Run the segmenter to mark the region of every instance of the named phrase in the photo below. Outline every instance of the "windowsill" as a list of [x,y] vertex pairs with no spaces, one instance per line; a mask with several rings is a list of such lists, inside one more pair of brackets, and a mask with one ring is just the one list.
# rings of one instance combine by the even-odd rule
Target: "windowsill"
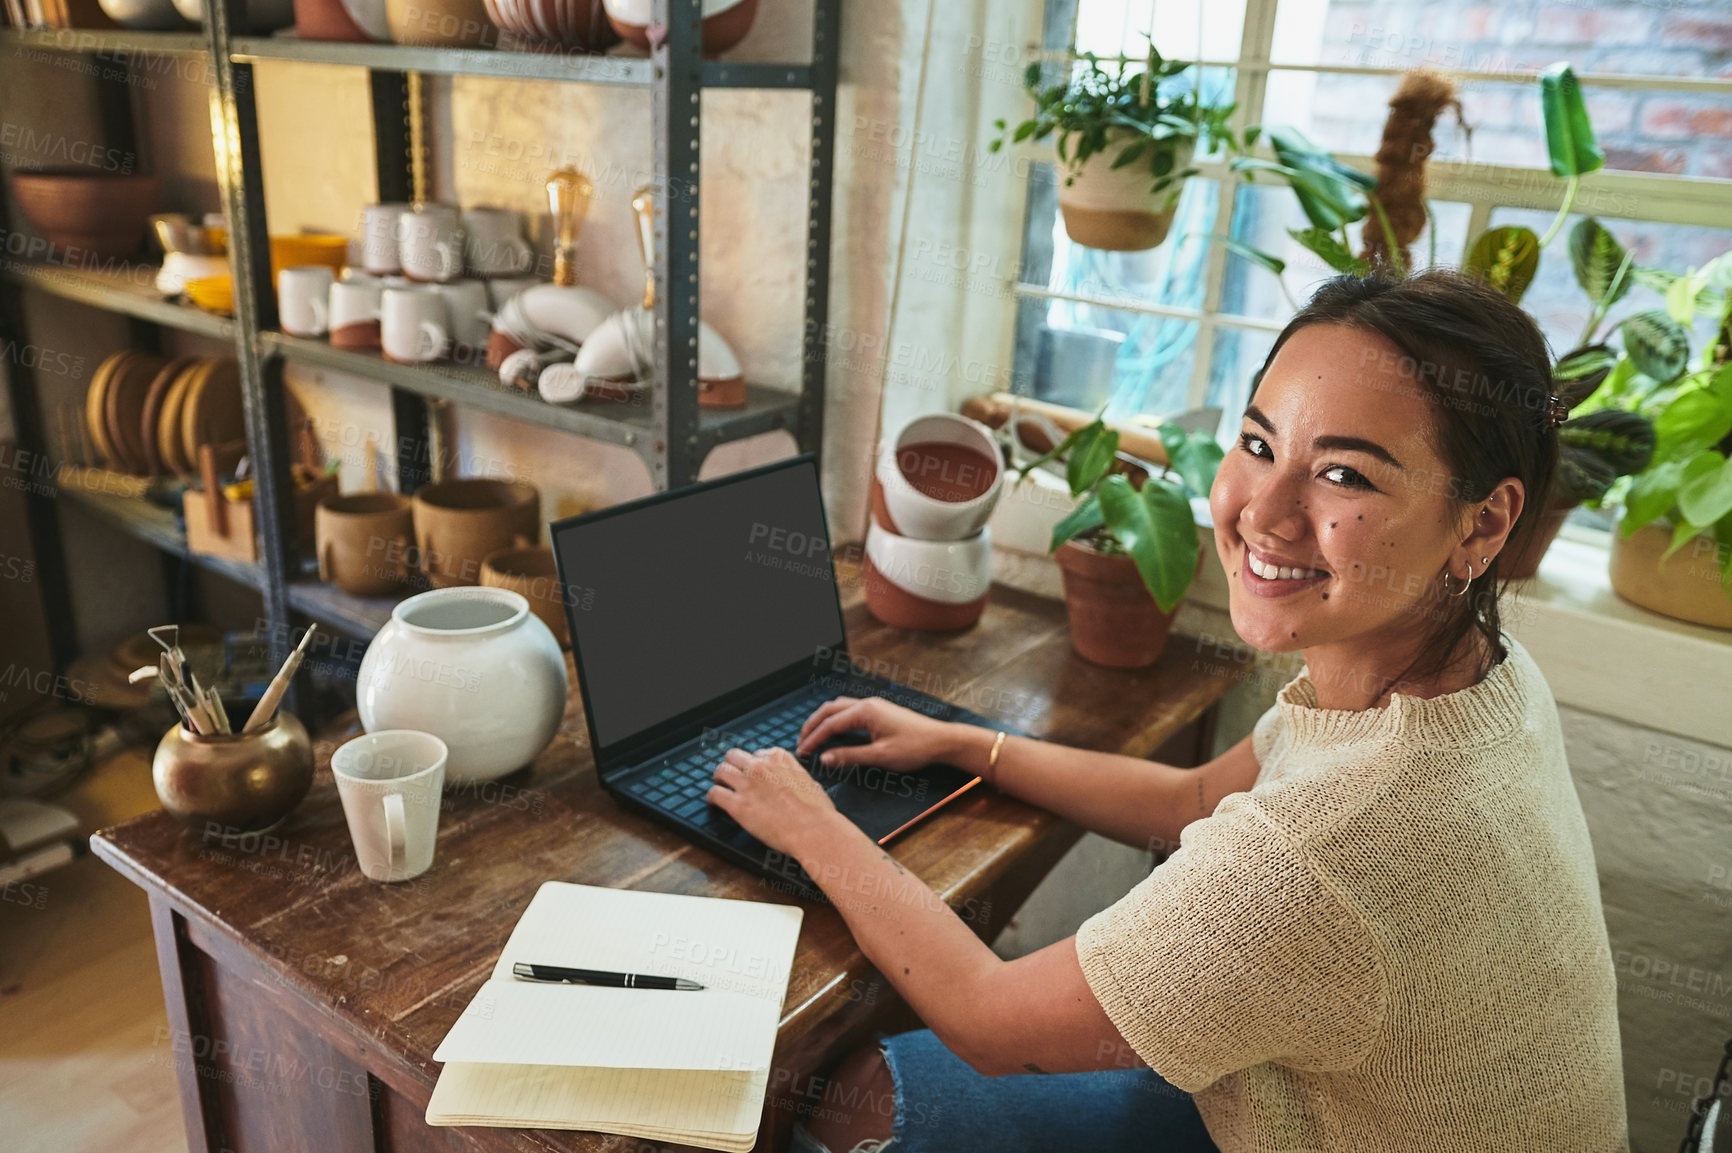
[[[1536,577],[1510,592],[1500,604],[1504,627],[1521,641],[1542,669],[1558,703],[1680,736],[1732,747],[1732,711],[1727,694],[1732,684],[1732,631],[1706,628],[1658,615],[1623,601],[1611,590],[1605,546],[1565,535],[1551,545]],[[1211,529],[1200,529],[1205,558],[1202,573],[1182,604],[1174,624],[1177,632],[1212,643],[1243,645],[1230,624],[1227,581],[1214,549]],[[1058,568],[1049,556],[994,549],[995,581],[1043,595],[1063,597]]]

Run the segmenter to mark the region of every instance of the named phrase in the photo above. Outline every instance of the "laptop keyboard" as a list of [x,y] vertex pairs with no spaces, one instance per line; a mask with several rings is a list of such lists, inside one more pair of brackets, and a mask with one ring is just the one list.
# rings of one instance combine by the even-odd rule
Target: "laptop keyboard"
[[751,718],[725,729],[711,730],[683,752],[674,754],[666,763],[625,786],[627,792],[682,819],[724,835],[739,827],[730,817],[707,802],[706,795],[714,783],[714,771],[729,749],[738,747],[753,751],[774,746],[794,751],[802,724],[824,697],[802,695],[773,708],[769,714]]

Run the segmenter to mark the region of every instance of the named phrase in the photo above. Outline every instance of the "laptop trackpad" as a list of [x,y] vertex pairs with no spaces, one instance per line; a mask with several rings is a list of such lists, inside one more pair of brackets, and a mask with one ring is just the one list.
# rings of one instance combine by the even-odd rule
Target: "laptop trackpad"
[[934,765],[912,772],[894,772],[874,766],[817,767],[812,774],[825,788],[838,809],[876,841],[897,830],[949,796],[972,778],[950,766]]

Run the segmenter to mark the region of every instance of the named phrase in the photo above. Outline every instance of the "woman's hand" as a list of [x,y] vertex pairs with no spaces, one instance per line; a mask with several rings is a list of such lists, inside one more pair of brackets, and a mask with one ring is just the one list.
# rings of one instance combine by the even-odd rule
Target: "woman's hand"
[[799,860],[815,837],[824,837],[834,821],[845,821],[819,783],[785,748],[767,748],[754,753],[737,748],[730,750],[715,771],[716,784],[708,791],[707,800],[720,808],[748,832],[773,849]]
[[895,771],[907,771],[950,758],[957,748],[956,725],[932,719],[881,698],[838,697],[820,706],[804,723],[795,752],[802,756],[851,730],[863,730],[872,737],[869,744],[831,748],[819,758],[825,766],[869,765]]

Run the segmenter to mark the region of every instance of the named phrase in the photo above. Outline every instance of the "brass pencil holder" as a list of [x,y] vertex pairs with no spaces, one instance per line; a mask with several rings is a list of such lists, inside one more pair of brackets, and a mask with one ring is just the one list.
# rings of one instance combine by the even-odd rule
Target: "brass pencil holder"
[[258,832],[277,826],[310,790],[314,771],[313,746],[301,721],[280,709],[268,723],[252,733],[197,734],[183,724],[169,731],[159,743],[152,761],[153,783],[164,808],[180,820],[198,828],[220,825],[224,834]]

